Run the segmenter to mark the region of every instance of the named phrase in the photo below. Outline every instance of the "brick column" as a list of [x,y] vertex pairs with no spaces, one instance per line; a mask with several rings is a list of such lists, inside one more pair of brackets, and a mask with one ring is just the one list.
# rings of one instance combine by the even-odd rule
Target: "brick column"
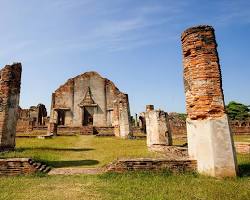
[[201,173],[213,176],[219,177],[236,176],[237,166],[233,141],[231,132],[229,126],[228,119],[225,110],[224,97],[222,87],[221,73],[217,48],[217,44],[215,38],[214,29],[210,26],[198,26],[190,28],[183,32],[181,39],[182,40],[184,75],[184,81],[186,97],[186,107],[188,116],[187,121],[187,126],[189,149],[189,154],[192,159],[196,159],[198,163],[198,171]]
[[16,129],[18,113],[20,92],[21,78],[22,67],[20,63],[15,63],[17,64],[10,65],[6,65],[0,72],[0,151],[3,150],[15,149],[15,143]]

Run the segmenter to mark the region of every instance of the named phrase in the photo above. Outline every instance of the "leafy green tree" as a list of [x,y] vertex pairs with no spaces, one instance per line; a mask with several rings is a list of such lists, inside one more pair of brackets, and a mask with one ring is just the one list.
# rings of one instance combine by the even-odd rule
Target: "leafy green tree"
[[233,120],[245,120],[250,119],[250,106],[248,105],[244,105],[244,104],[233,101],[231,101],[226,107],[227,112],[230,119]]
[[178,113],[178,116],[181,120],[186,121],[187,115],[186,113]]

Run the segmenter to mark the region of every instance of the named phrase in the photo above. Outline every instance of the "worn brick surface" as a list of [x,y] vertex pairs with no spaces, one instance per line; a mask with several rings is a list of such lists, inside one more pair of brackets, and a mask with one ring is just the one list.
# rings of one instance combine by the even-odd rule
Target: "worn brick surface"
[[19,103],[20,92],[21,78],[22,67],[20,63],[16,63],[12,65],[6,65],[0,72],[0,150],[11,149],[15,148],[15,143],[16,127],[18,111]]
[[33,174],[37,172],[42,172],[47,173],[49,172],[51,168],[46,165],[39,163],[36,162],[29,158],[10,158],[8,159],[0,159],[0,176],[13,176],[26,175]]
[[196,171],[197,166],[197,162],[193,160],[176,160],[158,159],[143,158],[139,159],[121,159],[117,161],[114,162],[107,167],[107,171],[110,172],[116,172],[120,173],[128,171],[146,171],[150,170],[151,171],[155,171],[168,170],[175,173]]
[[217,44],[215,38],[214,29],[210,26],[198,26],[186,30],[182,35],[181,40],[182,40],[184,71],[184,79],[186,98],[187,111],[189,119],[205,119],[211,117],[221,117],[225,112],[224,100],[222,88],[221,74],[219,61],[217,49]]
[[16,131],[18,133],[32,133],[33,130],[46,130],[48,126],[49,121],[49,117],[47,117],[47,110],[44,104],[39,104],[36,106],[32,106],[28,109],[23,109],[20,107],[19,106],[18,113],[18,117]]

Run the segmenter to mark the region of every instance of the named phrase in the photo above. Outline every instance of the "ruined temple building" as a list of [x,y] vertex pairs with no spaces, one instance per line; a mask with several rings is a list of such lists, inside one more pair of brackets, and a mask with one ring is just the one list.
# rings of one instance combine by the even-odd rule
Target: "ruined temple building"
[[124,138],[127,138],[130,133],[131,125],[129,102],[128,95],[123,93],[109,80],[100,76],[97,72],[87,72],[85,73],[70,79],[63,85],[58,88],[52,95],[51,111],[49,131],[50,133],[63,132],[79,132],[82,134],[100,134],[104,132],[110,132],[116,136]]
[[11,65],[7,65],[2,69],[0,71],[0,151],[3,150],[7,150],[14,149],[15,147],[16,126],[17,120],[17,113],[18,113],[20,93],[21,79],[22,68],[21,63],[15,63]]
[[17,129],[16,127],[17,133],[29,133],[34,130],[46,130],[49,121],[49,117],[47,115],[47,110],[44,104],[39,104],[36,106],[32,106],[28,109],[23,109],[20,107],[19,106],[18,114]]
[[232,134],[226,112],[222,85],[221,72],[214,30],[211,26],[198,26],[190,28],[183,32],[181,37],[183,53],[184,77],[184,81],[186,98],[187,120],[188,148],[190,158],[197,160],[198,166],[198,172],[208,175],[218,177],[232,177],[236,176],[237,170],[237,164]]

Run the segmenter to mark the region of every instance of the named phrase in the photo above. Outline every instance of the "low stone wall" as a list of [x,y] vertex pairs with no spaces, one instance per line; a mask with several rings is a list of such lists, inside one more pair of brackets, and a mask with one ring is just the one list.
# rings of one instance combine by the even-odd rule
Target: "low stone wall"
[[242,127],[232,126],[231,124],[232,131],[234,134],[235,135],[250,135],[250,126]]
[[[244,127],[240,127],[231,125],[230,126],[232,130],[232,133],[235,135],[250,135],[250,127],[248,126]],[[183,135],[187,135],[186,125],[184,126],[179,126],[179,127],[173,124],[170,124],[171,129],[173,134],[173,136]]]
[[32,131],[32,126],[29,125],[29,121],[20,119],[17,121],[16,131],[17,135],[19,133],[26,133]]
[[235,144],[236,152],[242,154],[250,154],[250,143],[246,142],[236,142]]
[[186,147],[171,146],[163,145],[153,145],[149,147],[149,150],[152,151],[160,153],[162,153],[166,158],[171,159],[177,160],[178,159],[188,159],[188,148]]
[[58,126],[57,131],[57,135],[73,135],[80,134],[80,127],[68,127]]
[[83,135],[91,135],[108,136],[115,136],[114,133],[114,127],[95,127],[91,126],[81,127],[73,127],[59,126],[57,129],[57,135],[74,135],[78,134]]
[[194,160],[176,160],[158,159],[144,158],[141,158],[137,159],[120,159],[107,166],[107,172],[115,172],[120,173],[128,171],[158,171],[167,170],[175,173],[190,172],[196,171],[197,167],[197,162]]
[[115,136],[114,131],[114,127],[94,127],[94,134],[96,134],[98,136]]
[[0,159],[0,176],[11,176],[26,175],[33,174],[37,172],[42,172],[47,173],[50,171],[50,167],[47,166],[40,163],[35,162],[31,159],[27,158],[12,158],[8,159]]

